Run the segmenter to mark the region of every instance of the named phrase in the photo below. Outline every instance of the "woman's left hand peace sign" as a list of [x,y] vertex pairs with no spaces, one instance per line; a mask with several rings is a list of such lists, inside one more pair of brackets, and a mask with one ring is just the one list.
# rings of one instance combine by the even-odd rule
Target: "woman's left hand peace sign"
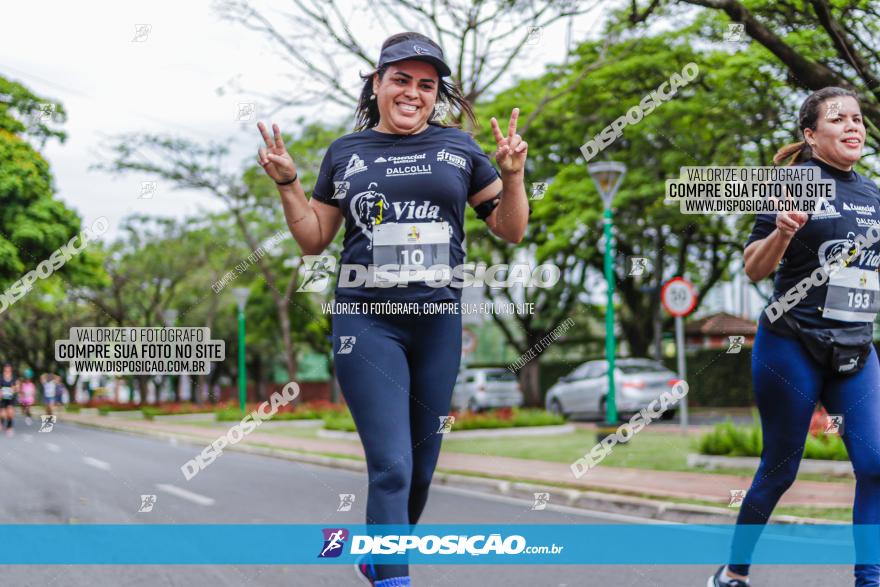
[[491,120],[492,129],[498,147],[495,154],[496,161],[502,171],[510,173],[520,172],[523,169],[527,155],[528,145],[516,131],[517,120],[519,115],[519,108],[514,108],[511,114],[508,127],[508,134],[506,137],[502,134],[497,120],[493,117]]

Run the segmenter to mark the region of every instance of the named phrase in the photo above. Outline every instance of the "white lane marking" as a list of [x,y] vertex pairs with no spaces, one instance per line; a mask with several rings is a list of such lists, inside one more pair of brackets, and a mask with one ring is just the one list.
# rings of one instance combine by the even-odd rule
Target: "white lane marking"
[[214,504],[215,500],[212,498],[198,494],[170,484],[157,484],[156,487],[161,490],[181,498],[200,505],[209,506]]
[[48,442],[47,444],[46,442],[46,447],[50,452],[54,452],[57,453],[61,451],[60,446],[54,443]]
[[111,466],[110,464],[104,461],[87,456],[82,459],[84,463],[99,469],[104,470],[110,470]]

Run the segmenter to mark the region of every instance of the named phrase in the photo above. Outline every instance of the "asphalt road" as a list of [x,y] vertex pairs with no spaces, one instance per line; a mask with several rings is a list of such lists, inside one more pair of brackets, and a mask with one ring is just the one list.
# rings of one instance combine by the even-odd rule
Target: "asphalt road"
[[[0,523],[93,523],[267,523],[362,524],[366,494],[365,474],[228,451],[188,483],[183,479],[179,467],[202,448],[192,444],[106,432],[58,423],[51,433],[37,433],[38,422],[29,427],[17,418],[18,433],[12,438],[0,437]],[[167,566],[91,565],[40,566],[10,565],[0,570],[1,585],[50,587],[57,586],[353,586],[358,585],[351,567],[208,565]],[[425,565],[412,567],[413,584],[422,587],[507,587],[518,586],[569,587],[582,586],[649,587],[686,586],[703,587],[714,568],[703,566],[640,565],[610,566]],[[526,501],[484,495],[438,486],[432,492],[422,523],[586,524],[635,523],[640,520],[556,507],[534,512]],[[850,567],[800,567],[766,566],[753,569],[752,585],[780,587],[841,587],[852,585]],[[340,493],[355,493],[355,502],[350,512],[336,512]],[[142,493],[158,496],[152,512],[138,512]]]

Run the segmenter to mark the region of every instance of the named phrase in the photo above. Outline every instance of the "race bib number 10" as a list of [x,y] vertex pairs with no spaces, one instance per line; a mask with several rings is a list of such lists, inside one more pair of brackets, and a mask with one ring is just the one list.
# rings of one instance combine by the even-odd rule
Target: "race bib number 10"
[[[445,222],[433,222],[429,223],[387,223],[375,225],[373,229],[373,262],[376,267],[375,275],[377,281],[396,283],[404,283],[417,281],[448,279],[451,272],[449,265],[449,224]],[[434,265],[443,265],[443,271],[429,270]]]

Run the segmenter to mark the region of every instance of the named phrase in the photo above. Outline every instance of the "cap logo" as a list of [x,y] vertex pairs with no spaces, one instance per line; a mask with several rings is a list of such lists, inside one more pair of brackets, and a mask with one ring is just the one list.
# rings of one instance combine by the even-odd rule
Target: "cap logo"
[[418,45],[413,45],[413,49],[416,53],[420,55],[425,54],[429,54],[428,50]]

